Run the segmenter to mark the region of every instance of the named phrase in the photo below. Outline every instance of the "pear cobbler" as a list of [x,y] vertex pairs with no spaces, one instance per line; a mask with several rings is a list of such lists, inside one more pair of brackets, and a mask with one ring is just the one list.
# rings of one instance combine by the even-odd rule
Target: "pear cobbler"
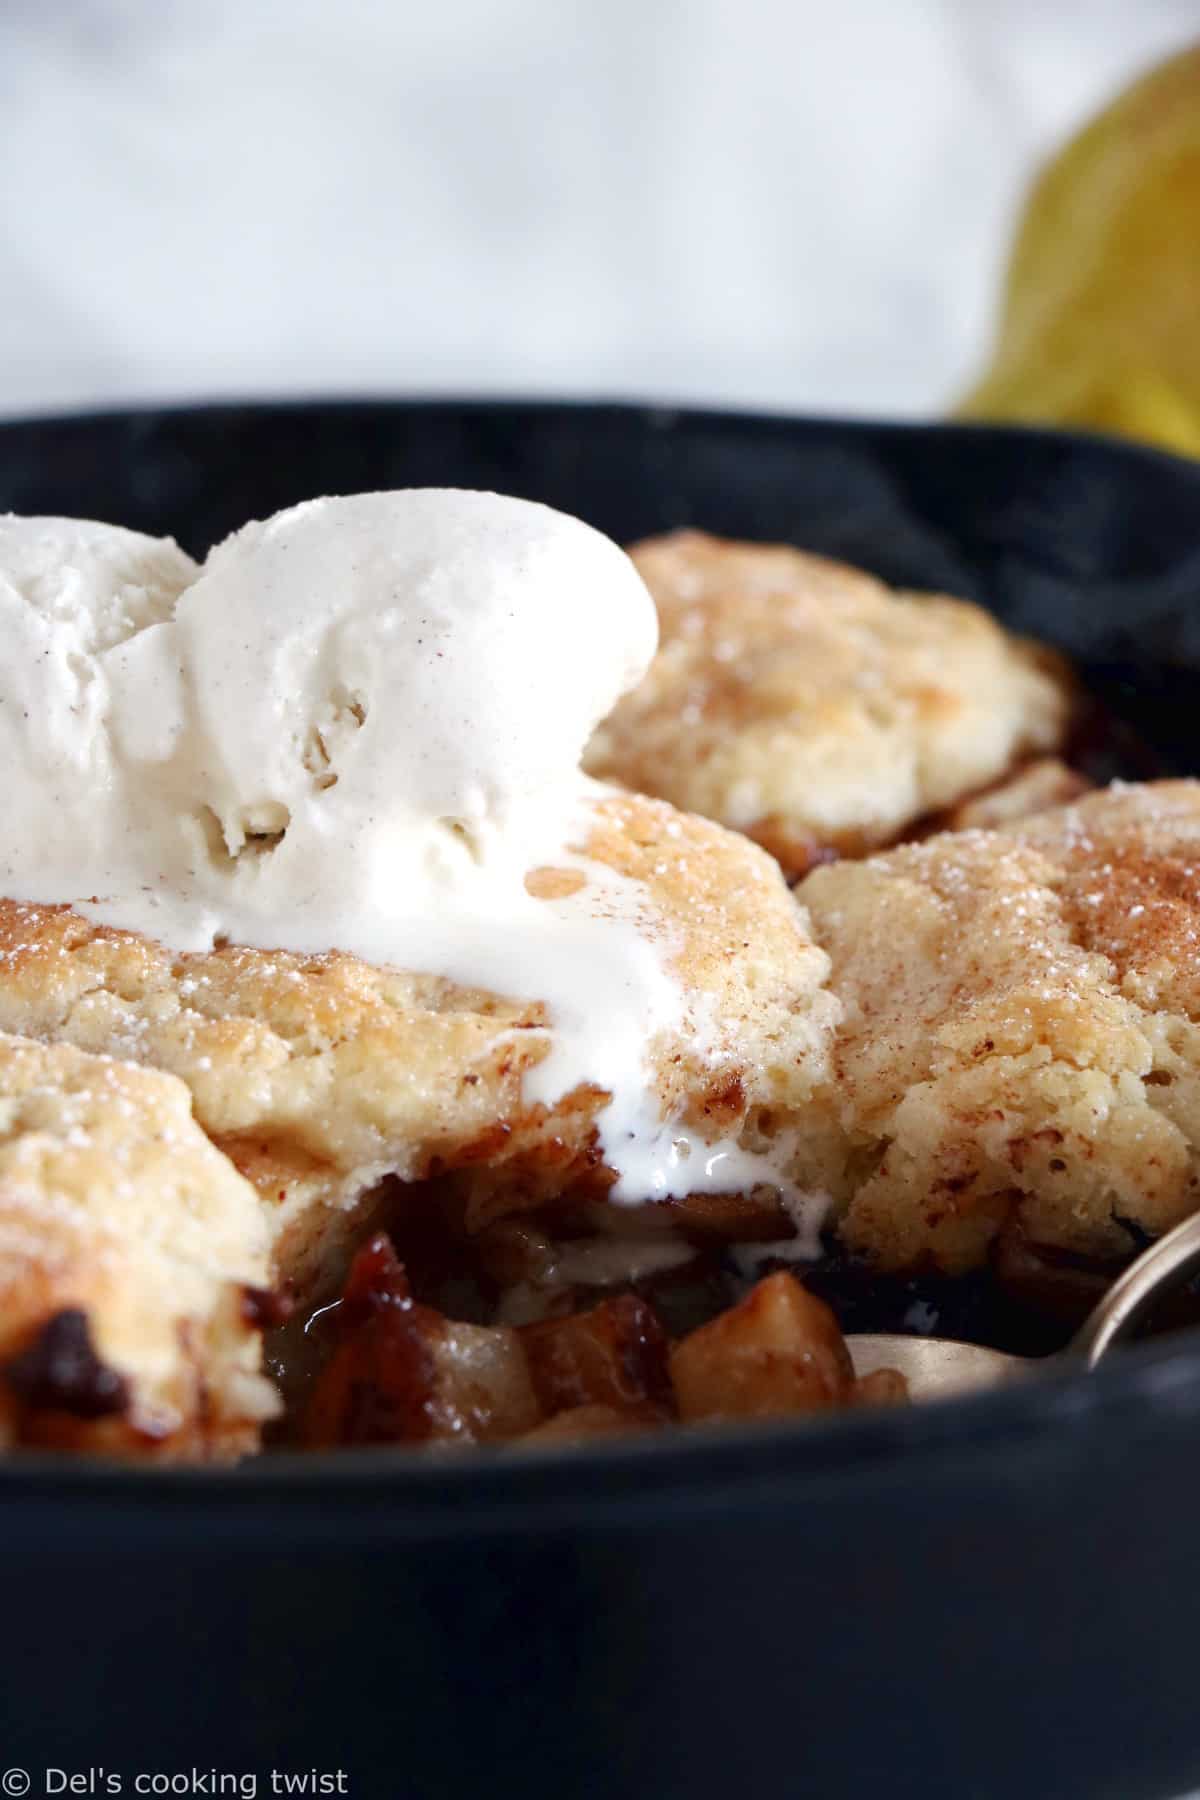
[[839,1323],[838,1272],[869,1293],[986,1280],[1065,1305],[1200,1203],[1200,787],[1184,781],[1088,791],[1069,755],[1078,695],[1065,668],[964,601],[891,592],[869,576],[795,551],[678,534],[625,553],[587,525],[534,504],[473,491],[413,490],[312,501],[243,528],[197,566],[172,543],[81,520],[0,519],[0,738],[9,777],[0,838],[0,1429],[4,1443],[203,1461],[287,1446],[569,1441],[690,1421],[790,1414],[905,1399],[898,1375],[855,1378]]

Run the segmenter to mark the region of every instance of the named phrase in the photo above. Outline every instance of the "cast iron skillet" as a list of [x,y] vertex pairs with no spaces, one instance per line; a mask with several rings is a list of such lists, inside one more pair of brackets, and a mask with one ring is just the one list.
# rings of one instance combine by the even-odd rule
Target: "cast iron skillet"
[[[1129,1353],[1104,1372],[940,1406],[539,1456],[498,1454],[443,1461],[366,1453],[259,1463],[233,1472],[138,1472],[37,1458],[0,1467],[0,1581],[6,1619],[0,1683],[0,1759],[44,1792],[46,1769],[119,1775],[130,1794],[137,1774],[254,1774],[345,1771],[355,1796],[730,1800],[730,1795],[1034,1797],[1170,1795],[1200,1780],[1200,1710],[1195,1679],[1200,1591],[1200,1338],[1184,1335]],[[967,594],[1066,648],[1175,768],[1197,768],[1196,676],[1200,660],[1200,467],[1099,440],[973,427],[898,427],[599,406],[379,402],[178,409],[0,425],[0,508],[94,516],[176,536],[196,552],[247,519],[316,493],[418,484],[490,486],[563,506],[623,539],[686,522],[749,538],[785,539],[857,561],[895,581]]]

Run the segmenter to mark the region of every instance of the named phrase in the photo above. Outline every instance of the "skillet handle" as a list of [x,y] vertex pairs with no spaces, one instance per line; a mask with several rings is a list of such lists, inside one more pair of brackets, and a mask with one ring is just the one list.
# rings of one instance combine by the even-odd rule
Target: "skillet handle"
[[1083,1361],[1088,1368],[1094,1368],[1113,1346],[1126,1338],[1155,1303],[1200,1270],[1200,1213],[1187,1218],[1146,1249],[1109,1288],[1072,1339],[1066,1354]]

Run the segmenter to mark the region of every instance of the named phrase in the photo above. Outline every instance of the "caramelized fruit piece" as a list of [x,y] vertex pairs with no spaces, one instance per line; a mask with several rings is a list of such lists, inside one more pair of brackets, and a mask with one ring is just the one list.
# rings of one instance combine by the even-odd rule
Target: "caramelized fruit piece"
[[998,1290],[1015,1303],[1028,1308],[1032,1313],[1058,1320],[1071,1329],[1081,1323],[1115,1278],[1117,1266],[1095,1262],[1038,1244],[1029,1239],[1016,1222],[1010,1221],[996,1240],[989,1260]]
[[411,1303],[411,1289],[405,1268],[398,1258],[389,1237],[383,1232],[374,1235],[356,1254],[347,1273],[341,1300],[343,1322],[359,1323],[391,1304],[401,1307]]
[[459,1324],[412,1300],[404,1273],[387,1238],[380,1233],[353,1260],[337,1322],[345,1335],[318,1381],[308,1407],[303,1438],[311,1446],[421,1442],[434,1439],[470,1442],[515,1436],[535,1426],[540,1416],[521,1345],[514,1330]]
[[742,1302],[684,1338],[671,1352],[670,1369],[681,1419],[689,1420],[758,1416],[823,1410],[848,1403],[855,1383],[850,1357],[833,1314],[790,1274],[782,1271],[762,1279]]
[[760,1188],[748,1193],[697,1194],[669,1202],[672,1222],[677,1228],[701,1241],[716,1240],[737,1242],[772,1241],[788,1237],[790,1223],[776,1193],[772,1189]]
[[666,1336],[652,1307],[636,1295],[624,1294],[600,1303],[590,1311],[519,1328],[535,1392],[544,1411],[552,1415],[572,1408],[600,1406],[643,1414],[667,1416],[673,1411]]
[[879,1405],[888,1406],[907,1403],[909,1397],[908,1381],[899,1370],[888,1368],[880,1368],[856,1380],[850,1398],[850,1404],[856,1407]]
[[658,1420],[651,1417],[643,1417],[630,1410],[597,1404],[574,1407],[559,1413],[527,1433],[521,1441],[527,1444],[579,1443],[593,1439],[653,1429]]

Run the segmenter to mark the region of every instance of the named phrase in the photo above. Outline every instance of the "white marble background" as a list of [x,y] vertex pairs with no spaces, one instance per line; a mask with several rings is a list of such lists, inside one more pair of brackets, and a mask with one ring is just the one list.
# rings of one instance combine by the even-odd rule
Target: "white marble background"
[[342,390],[566,392],[683,397],[779,406],[917,413],[945,405],[978,363],[1016,199],[1035,159],[1137,69],[1200,34],[1200,0],[412,0],[4,0],[0,8],[0,413],[157,396]]

